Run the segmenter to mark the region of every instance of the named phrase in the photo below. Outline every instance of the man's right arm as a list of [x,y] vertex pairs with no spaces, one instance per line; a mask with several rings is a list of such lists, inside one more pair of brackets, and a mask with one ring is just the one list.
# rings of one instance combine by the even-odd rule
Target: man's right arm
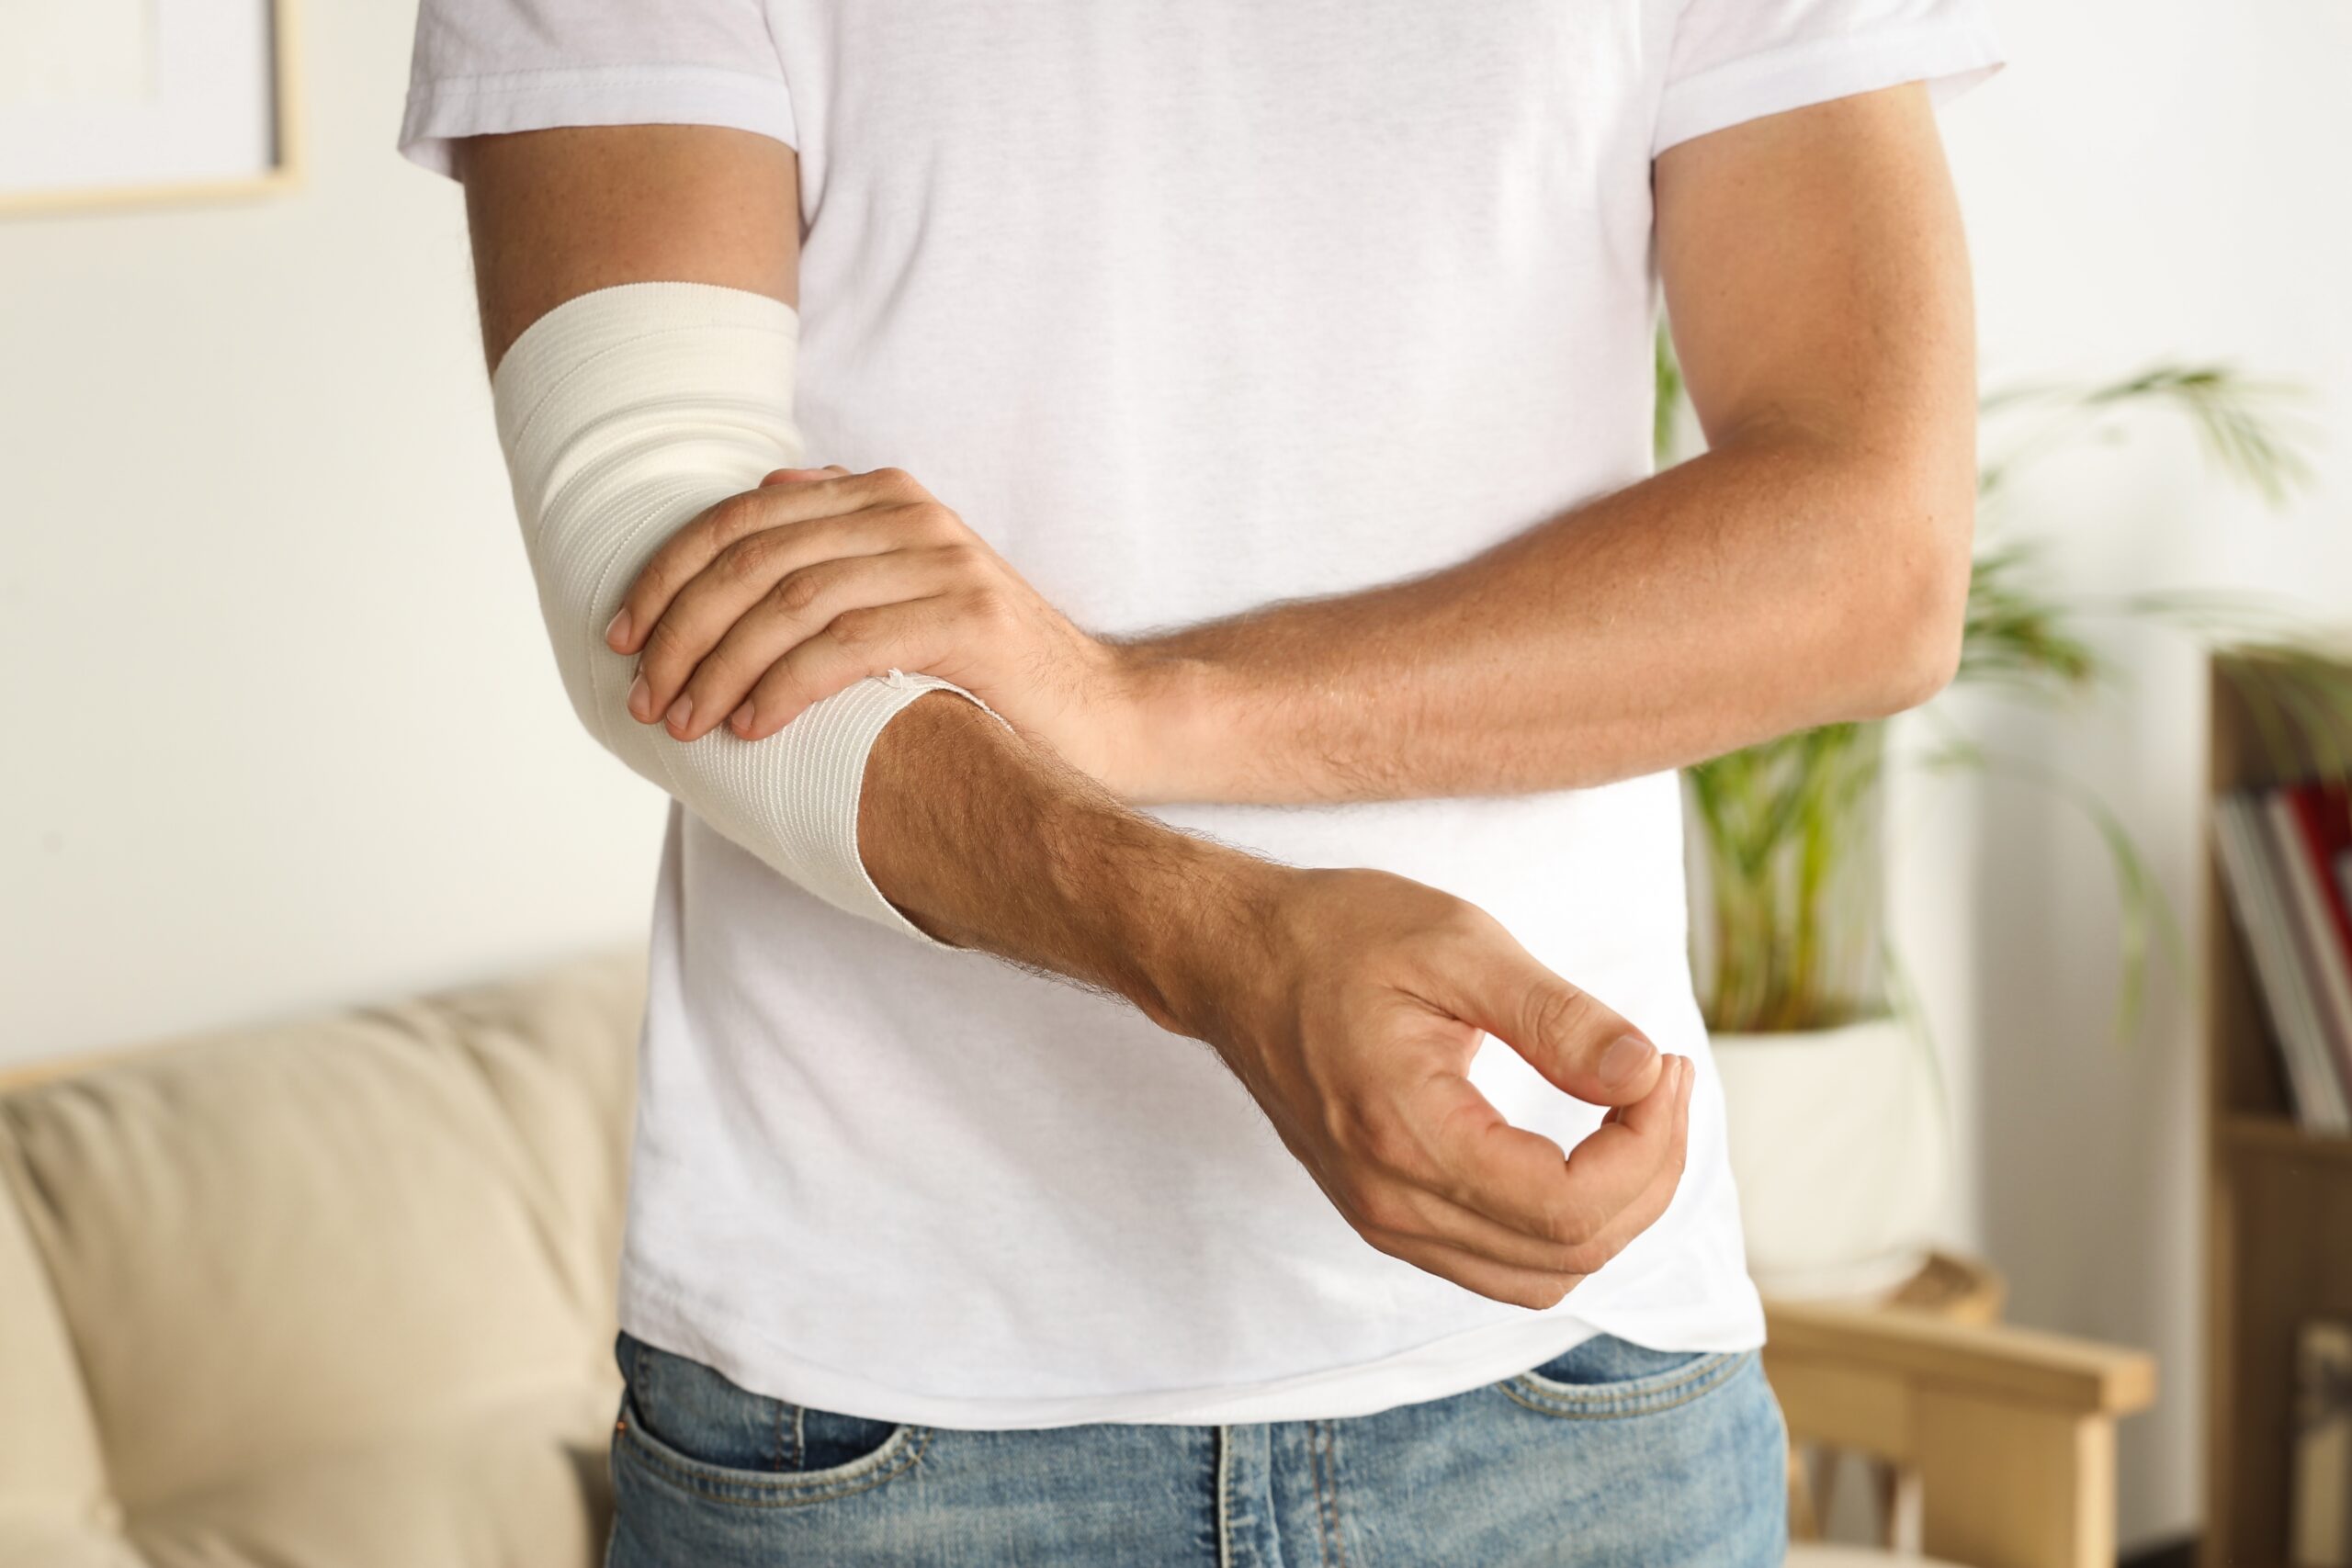
[[[1437,890],[1373,871],[1295,871],[1179,832],[1124,807],[1090,780],[958,695],[920,697],[886,725],[868,753],[856,819],[857,850],[876,890],[930,936],[1116,993],[1170,1031],[1205,1041],[1250,1090],[1280,1136],[1355,1230],[1375,1247],[1487,1296],[1535,1307],[1551,1305],[1662,1213],[1680,1176],[1690,1066],[1658,1055],[1623,1018],[1539,964],[1486,914]],[[791,150],[772,139],[713,127],[592,127],[479,138],[460,147],[487,351],[493,366],[533,321],[582,293],[641,282],[705,283],[796,303],[798,235],[797,166]],[[1519,1052],[1566,1094],[1619,1109],[1573,1152],[1507,1123],[1468,1081],[1469,1062],[1488,1032]],[[713,734],[701,746],[773,745]]]

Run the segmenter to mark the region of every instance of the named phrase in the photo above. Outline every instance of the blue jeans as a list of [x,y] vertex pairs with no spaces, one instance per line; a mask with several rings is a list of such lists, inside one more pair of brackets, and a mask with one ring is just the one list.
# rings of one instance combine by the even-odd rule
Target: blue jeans
[[903,1426],[792,1404],[743,1391],[707,1366],[621,1334],[615,1349],[627,1383],[609,1455],[617,1508],[606,1568],[1508,1568],[1514,1564],[1734,1568],[1781,1563],[1785,1549],[1786,1427],[1754,1353],[1659,1352],[1604,1335],[1521,1375],[1456,1395],[1357,1417],[1224,1426],[1103,1424],[1001,1432]]

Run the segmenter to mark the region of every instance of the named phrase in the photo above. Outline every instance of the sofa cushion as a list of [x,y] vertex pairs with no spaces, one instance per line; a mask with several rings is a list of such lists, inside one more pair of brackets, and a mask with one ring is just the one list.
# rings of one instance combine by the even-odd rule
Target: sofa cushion
[[104,1521],[78,1523],[51,1517],[21,1517],[0,1511],[0,1568],[149,1568],[131,1545]]
[[[643,968],[634,953],[599,955],[528,976],[342,1014],[175,1043],[0,1097],[0,1562],[12,1532],[81,1529],[118,1499],[130,1535],[157,1561],[245,1562],[231,1547],[249,1538],[263,1562],[592,1562],[594,1552],[503,1553],[495,1546],[511,1526],[544,1543],[593,1524],[617,1378],[611,1361],[611,1298]],[[368,1555],[368,1534],[399,1539],[469,1540],[491,1554]],[[327,1501],[370,1472],[395,1482],[376,1508]],[[583,1443],[597,1454],[595,1474],[580,1476]],[[429,1482],[456,1487],[436,1502],[421,1495]]]
[[[7,1561],[6,1542],[13,1530],[29,1541],[66,1539],[84,1524],[107,1517],[103,1463],[93,1416],[81,1382],[74,1346],[18,1206],[0,1200],[0,1564]],[[62,1556],[40,1561],[77,1562]]]
[[508,1399],[494,1408],[346,1450],[318,1453],[141,1513],[131,1520],[131,1536],[149,1568],[280,1568],[293,1564],[356,1568],[536,1568],[598,1562],[612,1509],[606,1455],[619,1385],[610,1392],[580,1384]]

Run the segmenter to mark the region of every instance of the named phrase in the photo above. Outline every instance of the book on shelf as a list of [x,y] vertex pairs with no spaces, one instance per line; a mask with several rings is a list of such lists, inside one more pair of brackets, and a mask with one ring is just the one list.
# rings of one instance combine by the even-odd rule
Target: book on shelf
[[2347,960],[2352,960],[2352,784],[2336,781],[2302,783],[2281,787],[2275,793],[2287,803],[2327,903],[2328,920]]
[[2293,922],[2299,953],[2312,978],[2329,1059],[2348,1103],[2352,1106],[2352,942],[2337,901],[2330,852],[2306,825],[2312,797],[2310,786],[2282,786],[2264,792],[2263,802]]
[[[2309,1131],[2352,1134],[2352,928],[2329,841],[2335,829],[2328,814],[2350,809],[2341,790],[2291,785],[2233,792],[2216,800],[2215,839],[2228,900],[2252,961],[2255,978],[2278,1050],[2296,1121]],[[2317,821],[2315,829],[2304,823],[2307,807]]]
[[2352,1322],[2316,1320],[2302,1325],[2298,1345],[2290,1559],[2296,1568],[2352,1568]]

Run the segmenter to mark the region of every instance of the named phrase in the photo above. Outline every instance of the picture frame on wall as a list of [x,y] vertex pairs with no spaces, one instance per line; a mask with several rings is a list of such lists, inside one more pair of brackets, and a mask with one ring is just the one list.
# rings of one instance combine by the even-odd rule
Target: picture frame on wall
[[0,215],[266,196],[298,184],[301,171],[295,76],[294,0],[0,0]]

